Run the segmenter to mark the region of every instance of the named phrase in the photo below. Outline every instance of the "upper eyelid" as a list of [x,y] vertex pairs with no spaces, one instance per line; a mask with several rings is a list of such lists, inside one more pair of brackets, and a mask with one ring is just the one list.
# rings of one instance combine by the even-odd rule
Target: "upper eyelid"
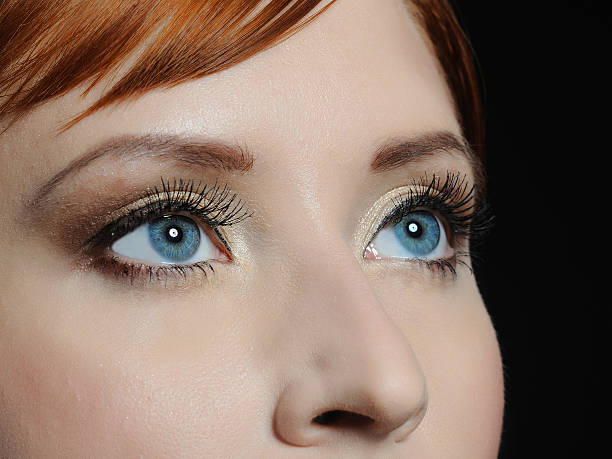
[[[475,185],[465,173],[447,171],[445,175],[426,175],[413,179],[411,184],[401,186],[393,189],[381,197],[372,207],[364,219],[370,222],[365,246],[369,245],[379,232],[395,218],[403,212],[415,211],[420,207],[431,209],[431,204],[437,204],[433,208],[441,213],[445,224],[449,229],[454,236],[469,235],[469,226],[475,210]],[[448,221],[451,216],[455,221]],[[454,227],[455,222],[460,228]]]
[[[107,224],[113,223],[123,218],[128,218],[144,211],[149,211],[152,215],[157,210],[165,210],[164,205],[171,203],[189,202],[194,197],[198,197],[198,195],[192,193],[178,192],[171,192],[167,195],[157,194],[149,196],[140,199],[121,208],[117,211],[110,214],[107,220]],[[172,199],[171,201],[167,200],[169,195]],[[208,224],[210,222],[204,222]]]
[[223,236],[218,229],[219,226],[229,226],[253,215],[238,197],[226,184],[222,187],[216,182],[210,185],[174,179],[173,183],[162,180],[162,187],[150,189],[140,198],[110,214],[102,228],[84,243],[83,250],[89,251],[110,243],[115,239],[121,237],[137,227],[164,213],[175,213],[183,211],[188,211],[212,229],[221,240],[226,249],[231,250]]
[[[452,203],[447,202],[441,197],[434,195],[427,198],[428,202],[414,202],[412,197],[404,197],[401,202],[398,202],[394,209],[390,211],[380,224],[379,229],[381,229],[390,222],[410,212],[414,212],[420,210],[432,210],[438,213],[448,212],[449,211],[464,215],[469,218],[471,215],[472,206],[465,207],[462,209],[455,209]],[[419,195],[417,193],[415,198],[420,199]],[[437,206],[432,207],[432,203]],[[450,207],[450,209],[446,209],[446,207]],[[441,204],[441,206],[436,205]]]

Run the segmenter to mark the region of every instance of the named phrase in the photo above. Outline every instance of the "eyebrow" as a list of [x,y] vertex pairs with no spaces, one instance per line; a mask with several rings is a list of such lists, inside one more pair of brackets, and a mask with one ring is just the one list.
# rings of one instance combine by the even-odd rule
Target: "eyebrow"
[[216,141],[199,141],[174,135],[149,135],[139,136],[123,136],[111,139],[93,148],[71,162],[38,189],[30,205],[35,205],[55,189],[60,183],[100,158],[105,157],[114,157],[118,159],[136,159],[141,157],[156,158],[168,158],[180,163],[229,172],[247,172],[253,168],[254,158],[246,147],[236,146]]
[[394,139],[387,142],[376,150],[374,157],[370,165],[370,170],[375,173],[389,171],[417,161],[441,152],[458,153],[465,157],[471,165],[475,165],[475,155],[466,140],[448,131],[437,131],[413,138],[405,139]]
[[[236,146],[217,141],[199,141],[174,135],[149,135],[138,136],[123,136],[111,139],[93,148],[71,162],[38,189],[29,204],[35,206],[55,189],[59,184],[100,158],[105,157],[136,159],[141,157],[158,158],[169,158],[179,163],[229,172],[247,172],[253,168],[254,157],[246,147]],[[439,131],[408,139],[391,139],[376,150],[369,169],[375,173],[389,171],[440,152],[459,152],[472,164],[474,159],[474,155],[466,140],[448,131]]]

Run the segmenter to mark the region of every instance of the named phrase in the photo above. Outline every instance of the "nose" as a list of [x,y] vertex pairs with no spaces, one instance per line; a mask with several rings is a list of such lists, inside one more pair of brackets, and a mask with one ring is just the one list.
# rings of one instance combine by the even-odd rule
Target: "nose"
[[427,404],[427,394],[425,378],[407,338],[389,317],[377,299],[359,262],[353,256],[351,261],[345,260],[344,266],[321,266],[311,272],[293,304],[308,311],[308,318],[298,327],[294,327],[291,339],[298,355],[292,355],[293,363],[280,393],[274,414],[274,427],[276,435],[286,443],[302,447],[334,443],[349,434],[366,437],[373,441],[402,441],[415,430],[425,415]]

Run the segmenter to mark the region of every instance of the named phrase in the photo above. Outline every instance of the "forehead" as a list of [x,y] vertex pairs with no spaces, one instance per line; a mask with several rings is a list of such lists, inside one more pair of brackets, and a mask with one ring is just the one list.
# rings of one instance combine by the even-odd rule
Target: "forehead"
[[99,98],[110,85],[110,81],[100,83],[83,99],[78,89],[57,100],[47,103],[9,131],[11,138],[53,162],[67,162],[85,150],[110,137],[127,134],[166,133],[210,137],[245,143],[258,152],[258,162],[271,162],[327,158],[344,162],[348,157],[355,158],[357,152],[371,153],[372,147],[385,138],[415,134],[442,128],[459,134],[450,96],[434,57],[426,45],[415,22],[402,0],[339,0],[312,23],[285,41],[225,71],[167,89],[153,90],[130,102],[111,106],[86,118],[66,132],[56,136],[56,129],[64,122],[82,111]]

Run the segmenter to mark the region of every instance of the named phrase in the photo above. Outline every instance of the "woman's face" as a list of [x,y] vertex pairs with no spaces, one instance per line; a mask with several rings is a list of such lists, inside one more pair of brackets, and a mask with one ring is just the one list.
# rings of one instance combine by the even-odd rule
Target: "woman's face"
[[315,21],[283,43],[218,74],[147,94],[131,102],[102,110],[57,136],[58,126],[90,105],[109,87],[102,83],[84,99],[77,90],[39,107],[0,138],[0,221],[2,262],[0,272],[0,457],[31,457],[433,457],[489,458],[497,455],[503,407],[502,371],[496,336],[464,254],[465,241],[452,235],[461,209],[452,209],[462,190],[440,191],[448,178],[471,184],[474,175],[467,157],[452,140],[461,133],[444,80],[413,19],[401,1],[340,0]]

